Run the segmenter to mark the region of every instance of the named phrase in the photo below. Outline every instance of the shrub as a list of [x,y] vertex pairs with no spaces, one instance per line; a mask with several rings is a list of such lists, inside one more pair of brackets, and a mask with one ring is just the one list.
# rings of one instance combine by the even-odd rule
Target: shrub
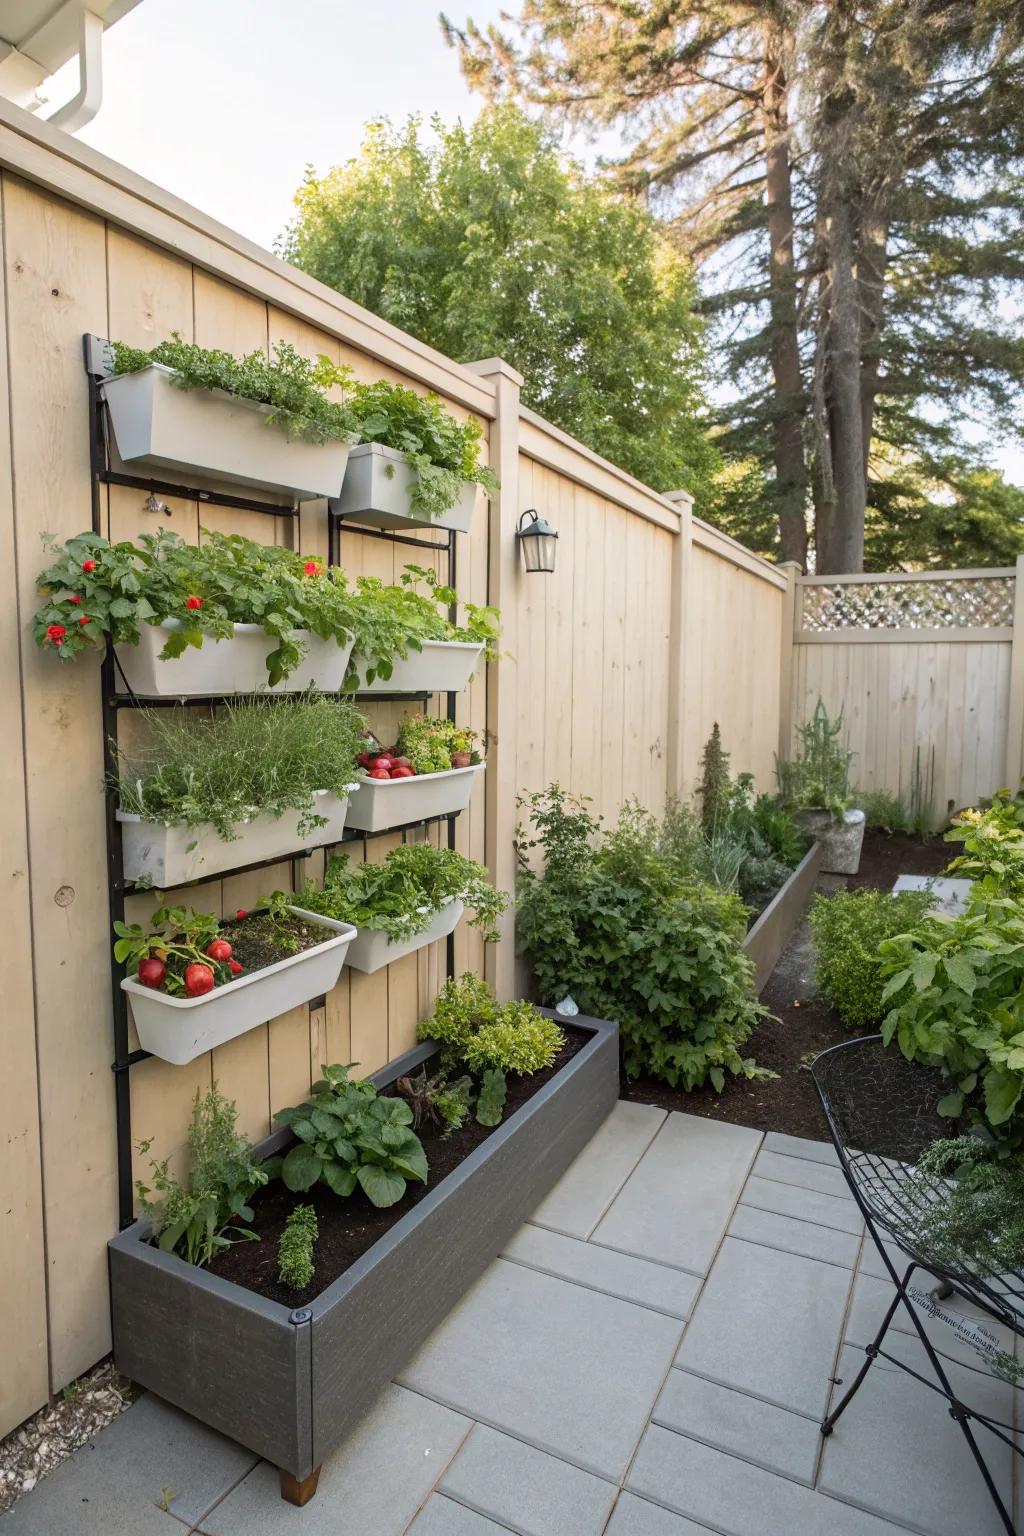
[[449,1067],[463,1065],[476,1073],[485,1073],[487,1069],[530,1075],[549,1066],[565,1042],[563,1033],[556,1023],[543,1015],[530,1003],[519,1000],[500,1005],[488,984],[468,971],[459,978],[450,978],[438,994],[433,1017],[420,1022],[419,1038],[439,1041],[444,1047],[444,1060]]
[[[677,862],[660,850],[651,819],[628,806],[607,840],[584,804],[555,785],[526,799],[534,835],[521,831],[517,839],[522,859],[517,934],[520,947],[532,965],[543,1001],[553,1002],[569,991],[584,1012],[619,1020],[625,1070],[632,1077],[646,1071],[690,1090],[709,1080],[720,1092],[727,1071],[752,1078],[760,1071],[739,1049],[764,1011],[752,993],[753,967],[740,948],[747,913],[738,897],[680,872]],[[539,846],[544,852],[544,867],[535,871],[526,862],[526,850]]]
[[699,794],[701,809],[701,822],[706,834],[711,835],[728,817],[732,787],[729,772],[729,756],[723,749],[719,724],[716,720],[700,759],[701,779]]
[[1007,789],[997,792],[990,807],[983,811],[972,809],[961,811],[954,819],[954,825],[946,834],[946,840],[964,843],[964,851],[950,863],[949,872],[975,881],[979,894],[1005,895],[1018,900],[1024,898],[1024,795],[1011,796]]
[[995,1273],[1019,1270],[1024,1264],[1024,1160],[1018,1155],[999,1157],[997,1149],[974,1135],[935,1141],[918,1160],[922,1171],[949,1181],[945,1198],[925,1211],[919,1223],[919,1237],[932,1253],[956,1265],[968,1264]]
[[776,760],[776,771],[781,799],[786,805],[798,810],[829,810],[835,818],[841,817],[851,802],[849,775],[854,755],[841,744],[844,721],[842,712],[832,721],[820,697],[811,719],[796,729],[800,739],[800,755],[793,761]]
[[830,897],[816,896],[810,918],[816,951],[816,974],[820,989],[847,1028],[876,1028],[888,1010],[883,997],[885,982],[880,969],[879,948],[881,942],[912,929],[923,919],[933,898],[926,892],[904,892],[895,895],[875,890],[840,891]]
[[362,439],[400,450],[417,472],[410,490],[411,507],[431,518],[439,516],[456,503],[465,482],[478,484],[491,496],[500,488],[496,475],[479,461],[483,430],[473,417],[462,423],[451,415],[433,392],[422,395],[409,388],[383,380],[353,386],[351,406]]
[[898,796],[886,789],[858,791],[853,798],[853,805],[864,812],[866,831],[881,831],[889,835],[910,830],[909,815]]
[[278,1277],[280,1283],[293,1290],[303,1290],[312,1282],[315,1271],[313,1252],[319,1233],[317,1217],[313,1205],[301,1204],[295,1207],[287,1218],[285,1226],[277,1245]]

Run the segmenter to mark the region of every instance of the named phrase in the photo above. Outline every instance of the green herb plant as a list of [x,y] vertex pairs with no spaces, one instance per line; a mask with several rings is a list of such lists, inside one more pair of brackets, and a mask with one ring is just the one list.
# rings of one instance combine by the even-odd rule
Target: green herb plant
[[[149,1181],[136,1180],[136,1189],[142,1211],[162,1252],[176,1252],[192,1265],[205,1266],[226,1247],[239,1240],[256,1240],[256,1235],[244,1223],[252,1222],[251,1195],[268,1180],[267,1168],[254,1161],[248,1139],[236,1130],[237,1106],[220,1093],[215,1083],[204,1097],[196,1090],[188,1136],[188,1183],[182,1186],[169,1171],[169,1160],[149,1159]],[[139,1143],[139,1152],[146,1157],[152,1145],[151,1140]]]
[[853,805],[865,813],[865,830],[881,832],[887,835],[908,832],[910,828],[909,813],[898,796],[885,789],[873,790],[858,790],[853,797]]
[[928,1250],[949,1263],[970,1265],[992,1276],[1024,1268],[1024,1159],[1019,1153],[1003,1157],[993,1145],[974,1135],[935,1141],[918,1160],[921,1170],[947,1183],[942,1196],[922,1214],[918,1227],[919,1237]]
[[440,583],[436,571],[411,564],[404,569],[398,585],[386,585],[376,577],[360,576],[356,580],[357,610],[357,648],[367,683],[378,677],[390,679],[396,655],[406,659],[410,651],[421,651],[425,641],[453,641],[483,645],[485,658],[491,662],[499,657],[500,615],[495,607],[464,604],[464,622],[452,622],[449,613],[456,612],[458,598],[455,590]]
[[801,743],[798,757],[791,761],[776,759],[776,772],[781,799],[787,807],[797,810],[828,810],[835,819],[840,819],[851,804],[850,771],[854,754],[846,749],[842,741],[844,722],[842,711],[833,721],[820,697],[810,719],[796,729]]
[[353,386],[351,406],[362,439],[399,450],[416,471],[410,489],[411,508],[429,518],[438,517],[455,504],[465,483],[476,483],[491,497],[500,487],[494,472],[481,463],[482,429],[474,417],[460,423],[447,411],[433,392],[422,395],[409,388],[383,380]]
[[873,890],[857,890],[816,897],[809,916],[816,954],[816,974],[820,990],[848,1029],[875,1029],[889,1010],[883,995],[886,983],[880,968],[879,949],[881,942],[912,930],[923,920],[934,898],[926,891],[911,891],[894,894]]
[[279,1282],[290,1289],[300,1291],[306,1289],[311,1283],[315,1274],[314,1251],[319,1234],[318,1222],[314,1208],[311,1204],[300,1204],[295,1206],[287,1218],[277,1246],[278,1274]]
[[502,1118],[507,1097],[507,1081],[505,1072],[497,1068],[487,1068],[482,1073],[479,1093],[476,1106],[476,1118],[479,1124],[490,1127],[499,1124]]
[[451,1081],[444,1073],[430,1077],[424,1067],[417,1075],[400,1077],[396,1083],[396,1089],[409,1104],[413,1112],[413,1129],[418,1130],[424,1123],[440,1128],[443,1140],[460,1129],[469,1115],[474,1095],[472,1080],[467,1074]]

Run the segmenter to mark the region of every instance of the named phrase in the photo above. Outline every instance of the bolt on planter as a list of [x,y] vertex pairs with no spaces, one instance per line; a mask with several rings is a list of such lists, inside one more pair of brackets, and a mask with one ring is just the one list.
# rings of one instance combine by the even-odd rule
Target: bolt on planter
[[[375,1399],[500,1251],[598,1129],[618,1097],[618,1028],[612,1023],[579,1016],[565,1021],[593,1036],[577,1054],[312,1302],[299,1310],[265,1299],[151,1245],[149,1224],[139,1220],[108,1244],[112,1300],[114,1360],[118,1370],[279,1467],[283,1494],[295,1503],[311,1497],[322,1460],[345,1438]],[[399,1058],[370,1079],[381,1089],[433,1058],[439,1047],[423,1045]],[[256,1148],[262,1158],[281,1152],[293,1142],[291,1132],[283,1128]]]
[[464,811],[468,805],[478,776],[483,773],[485,764],[481,764],[387,781],[368,778],[360,780],[358,793],[350,803],[346,820],[349,827],[366,832],[376,832],[411,822]]
[[401,452],[377,443],[366,443],[353,448],[349,456],[341,491],[333,507],[334,512],[370,526],[382,528],[400,528],[413,524],[469,532],[480,492],[476,482],[464,482],[456,505],[434,518],[412,507],[411,493],[417,481],[417,472]]
[[[347,952],[347,963],[354,969],[367,973],[372,973],[447,936],[454,931],[464,911],[464,905],[461,901],[453,899],[444,904],[433,916],[425,929],[410,938],[391,942],[384,931],[364,928],[355,930],[356,935]],[[318,916],[316,920],[343,930],[349,926],[333,919]]]
[[[478,668],[484,648],[483,642],[442,641],[424,640],[420,651],[410,649],[406,657],[395,656],[390,678],[377,677],[370,683],[360,682],[359,691],[367,694],[457,692],[464,691]],[[365,678],[365,662],[357,655],[355,663],[361,678]]]
[[[231,639],[204,638],[202,648],[188,647],[181,656],[162,661],[160,654],[171,632],[181,628],[180,620],[168,619],[157,625],[141,625],[139,644],[114,646],[118,666],[117,691],[129,691],[141,698],[244,694],[269,689],[266,656],[278,647],[276,639],[256,624],[235,624]],[[354,642],[339,643],[308,633],[306,654],[297,668],[270,691],[275,694],[301,692],[312,686],[327,694],[341,691]]]
[[120,459],[135,469],[172,470],[193,476],[196,471],[205,479],[257,488],[298,500],[336,496],[342,485],[351,445],[338,441],[313,443],[289,437],[283,429],[267,421],[271,407],[217,390],[184,390],[175,384],[173,370],[156,363],[138,372],[112,377],[102,383]]

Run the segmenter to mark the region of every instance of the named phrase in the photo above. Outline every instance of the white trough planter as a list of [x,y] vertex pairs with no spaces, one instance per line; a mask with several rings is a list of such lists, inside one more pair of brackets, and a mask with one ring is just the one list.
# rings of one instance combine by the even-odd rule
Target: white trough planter
[[155,364],[139,372],[108,378],[103,385],[119,457],[135,470],[172,470],[191,476],[257,488],[298,500],[339,495],[351,445],[342,442],[312,443],[290,438],[283,429],[266,421],[270,407],[216,390],[184,390],[173,383],[173,370]]
[[[359,691],[368,694],[427,692],[461,692],[467,687],[479,664],[484,648],[483,643],[426,640],[419,651],[410,650],[406,658],[395,656],[391,678],[376,677],[372,683],[361,682]],[[365,668],[360,668],[360,678],[365,677]]]
[[291,809],[280,817],[264,814],[236,827],[236,839],[226,842],[210,823],[193,828],[182,824],[159,824],[119,810],[115,813],[121,826],[123,875],[126,882],[147,879],[158,889],[165,890],[194,880],[212,877],[222,872],[338,841],[345,827],[349,798],[318,790],[314,813],[327,818],[327,825],[301,835],[297,827],[302,813]]
[[[161,661],[160,654],[170,632],[181,627],[179,620],[169,619],[156,626],[141,624],[139,644],[115,646],[117,661],[125,679],[117,674],[118,692],[128,690],[143,698],[246,694],[269,688],[266,658],[278,642],[255,624],[235,624],[233,638],[220,640],[204,637],[202,648],[188,647],[180,657]],[[341,690],[354,642],[342,644],[309,633],[306,653],[298,668],[272,690],[276,693],[300,692],[313,685],[327,694]]]
[[386,781],[369,778],[361,779],[358,793],[350,803],[347,819],[347,826],[359,831],[374,832],[437,816],[464,811],[469,804],[476,778],[485,769],[482,763],[468,767]]
[[351,517],[366,525],[384,528],[399,528],[413,524],[470,532],[480,490],[475,482],[465,482],[456,504],[438,517],[429,517],[411,507],[410,494],[418,473],[400,451],[375,443],[365,443],[352,449],[345,472],[345,479],[334,509],[343,516]]
[[263,969],[242,976],[199,998],[177,998],[147,987],[128,976],[120,984],[127,995],[142,1048],[175,1065],[185,1065],[194,1058],[311,999],[330,991],[337,983],[349,948],[358,930],[350,925],[332,922],[296,907],[290,910],[325,929],[324,942]]
[[456,927],[464,911],[464,904],[456,899],[444,905],[433,917],[425,930],[406,940],[390,943],[385,932],[369,929],[358,929],[347,955],[349,966],[362,972],[372,973],[436,941],[447,937]]

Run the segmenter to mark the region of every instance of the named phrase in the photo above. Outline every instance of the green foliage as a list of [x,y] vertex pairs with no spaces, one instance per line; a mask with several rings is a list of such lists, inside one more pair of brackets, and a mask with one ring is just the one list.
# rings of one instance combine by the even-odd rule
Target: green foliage
[[397,738],[398,754],[408,758],[418,774],[451,770],[453,756],[458,753],[469,753],[473,762],[480,762],[480,754],[475,748],[475,733],[446,719],[417,715],[407,717],[402,721]]
[[967,1264],[989,1273],[1003,1273],[1024,1268],[1024,1159],[1018,1154],[1000,1156],[1000,1149],[974,1135],[937,1141],[928,1148],[918,1162],[923,1171],[948,1182],[945,1196],[922,1215],[918,1230],[921,1243],[938,1257],[954,1265]]
[[476,1107],[476,1120],[482,1125],[491,1127],[500,1123],[502,1117],[507,1096],[507,1083],[505,1073],[500,1068],[490,1067],[483,1071],[481,1078],[481,1085]]
[[[709,1081],[720,1091],[727,1071],[750,1078],[763,1074],[739,1049],[764,1011],[752,993],[752,966],[740,948],[746,913],[737,895],[708,885],[681,870],[673,856],[659,850],[656,824],[636,808],[626,807],[614,831],[606,839],[585,804],[555,785],[520,802],[528,810],[534,835],[521,830],[518,839],[521,862],[517,933],[520,948],[532,965],[542,999],[552,1003],[569,991],[584,1012],[619,1020],[625,1069],[631,1077],[648,1072],[691,1090]],[[536,847],[543,853],[543,867],[535,869],[526,857]]]
[[853,756],[844,746],[841,739],[844,723],[842,710],[833,721],[820,697],[811,719],[796,728],[800,741],[800,756],[794,761],[776,760],[776,771],[781,799],[789,807],[799,810],[828,810],[837,818],[842,816],[851,801],[849,774]]
[[465,604],[465,619],[461,625],[450,622],[446,612],[458,602],[455,590],[440,583],[434,570],[411,565],[405,567],[398,586],[387,586],[377,578],[361,576],[356,581],[358,626],[357,647],[368,684],[378,677],[391,678],[395,655],[405,658],[411,650],[420,651],[425,640],[451,640],[484,644],[487,660],[498,659],[497,642],[500,632],[500,617],[496,607]]
[[879,831],[889,835],[909,831],[909,814],[898,796],[887,790],[858,790],[853,798],[853,805],[864,812],[866,831]]
[[185,341],[177,332],[148,352],[113,341],[114,375],[136,373],[156,363],[172,370],[174,384],[184,390],[218,390],[272,407],[265,420],[294,438],[316,443],[338,440],[351,443],[358,440],[353,413],[347,405],[329,399],[326,392],[333,387],[346,387],[352,376],[351,370],[334,363],[321,353],[315,362],[301,356],[291,344],[281,341],[274,346],[272,362],[262,351],[255,351],[239,359],[224,351],[206,349]]
[[350,1082],[346,1065],[323,1066],[323,1077],[313,1085],[310,1099],[298,1106],[276,1112],[275,1121],[290,1128],[298,1143],[281,1159],[268,1163],[268,1172],[279,1173],[289,1190],[304,1192],[320,1181],[341,1197],[352,1195],[358,1183],[375,1207],[389,1207],[403,1197],[409,1180],[426,1183],[428,1170],[424,1150],[411,1126],[414,1113],[404,1098],[381,1096],[369,1081]]
[[[221,1251],[237,1240],[255,1240],[255,1233],[238,1223],[251,1222],[253,1214],[248,1202],[255,1190],[267,1182],[267,1170],[253,1161],[249,1141],[236,1130],[237,1114],[235,1103],[226,1099],[214,1085],[204,1097],[196,1090],[188,1136],[188,1184],[184,1187],[169,1172],[169,1160],[149,1159],[150,1182],[135,1181],[140,1205],[161,1251],[179,1253],[188,1263],[205,1266]],[[140,1154],[148,1155],[152,1142],[139,1143]]]
[[295,1290],[303,1290],[311,1284],[315,1271],[313,1254],[319,1233],[317,1217],[313,1206],[308,1204],[298,1204],[289,1215],[277,1246],[278,1278],[281,1284]]
[[439,516],[455,504],[465,483],[479,484],[490,497],[500,488],[494,472],[480,463],[482,429],[475,417],[461,423],[444,408],[436,394],[421,395],[409,388],[383,380],[353,386],[352,407],[362,439],[401,451],[417,472],[410,490],[411,507],[429,517]]
[[116,919],[113,924],[115,934],[114,959],[125,966],[129,975],[135,975],[142,960],[155,956],[165,962],[166,974],[162,989],[174,996],[186,996],[183,974],[191,964],[203,964],[211,969],[218,984],[230,982],[232,974],[227,964],[213,961],[205,953],[206,947],[221,933],[217,914],[196,912],[183,906],[161,905],[152,913],[148,924],[129,924]]
[[928,891],[893,894],[874,890],[837,891],[832,897],[816,896],[809,918],[816,950],[816,975],[821,991],[849,1029],[876,1028],[888,1010],[883,995],[885,984],[879,965],[879,946],[883,941],[912,930],[924,918],[933,899]]
[[989,808],[984,811],[969,809],[959,813],[945,840],[961,842],[965,850],[949,865],[949,872],[975,881],[979,892],[988,895],[1003,895],[1024,901],[1024,795],[1012,796],[1008,790],[999,790]]
[[711,734],[706,743],[700,760],[701,776],[699,791],[702,827],[707,835],[712,835],[727,818],[731,799],[731,782],[729,772],[729,754],[724,751],[719,724],[715,720]]
[[355,756],[360,751],[365,721],[348,702],[312,695],[286,704],[254,698],[229,702],[208,717],[170,710],[139,711],[146,745],[128,753],[120,751],[119,777],[115,781],[122,810],[152,822],[197,827],[210,822],[225,841],[235,839],[240,824],[263,813],[278,817],[290,809],[300,811],[299,831],[303,835],[326,823],[317,812],[316,792],[324,789],[341,796],[355,780]]
[[523,402],[657,489],[698,489],[715,457],[702,428],[703,323],[697,318],[694,273],[639,201],[622,202],[560,153],[556,133],[511,107],[485,111],[472,123],[446,127],[435,118],[428,143],[417,118],[397,128],[384,121],[370,126],[360,156],[318,178],[310,174],[296,196],[297,216],[281,245],[288,260],[460,362],[500,355],[524,375]]
[[500,1005],[488,983],[468,971],[458,978],[449,978],[437,997],[433,1016],[420,1022],[418,1035],[421,1040],[437,1040],[444,1046],[443,1058],[447,1066],[465,1066],[475,1073],[486,1073],[487,1068],[528,1076],[549,1066],[566,1041],[560,1028],[527,1001],[513,1001]]
[[442,1140],[459,1130],[468,1117],[473,1098],[472,1080],[467,1075],[451,1081],[443,1073],[429,1078],[425,1067],[415,1076],[405,1076],[398,1079],[396,1085],[398,1091],[411,1106],[413,1113],[413,1128],[418,1130],[425,1121],[441,1128]]

